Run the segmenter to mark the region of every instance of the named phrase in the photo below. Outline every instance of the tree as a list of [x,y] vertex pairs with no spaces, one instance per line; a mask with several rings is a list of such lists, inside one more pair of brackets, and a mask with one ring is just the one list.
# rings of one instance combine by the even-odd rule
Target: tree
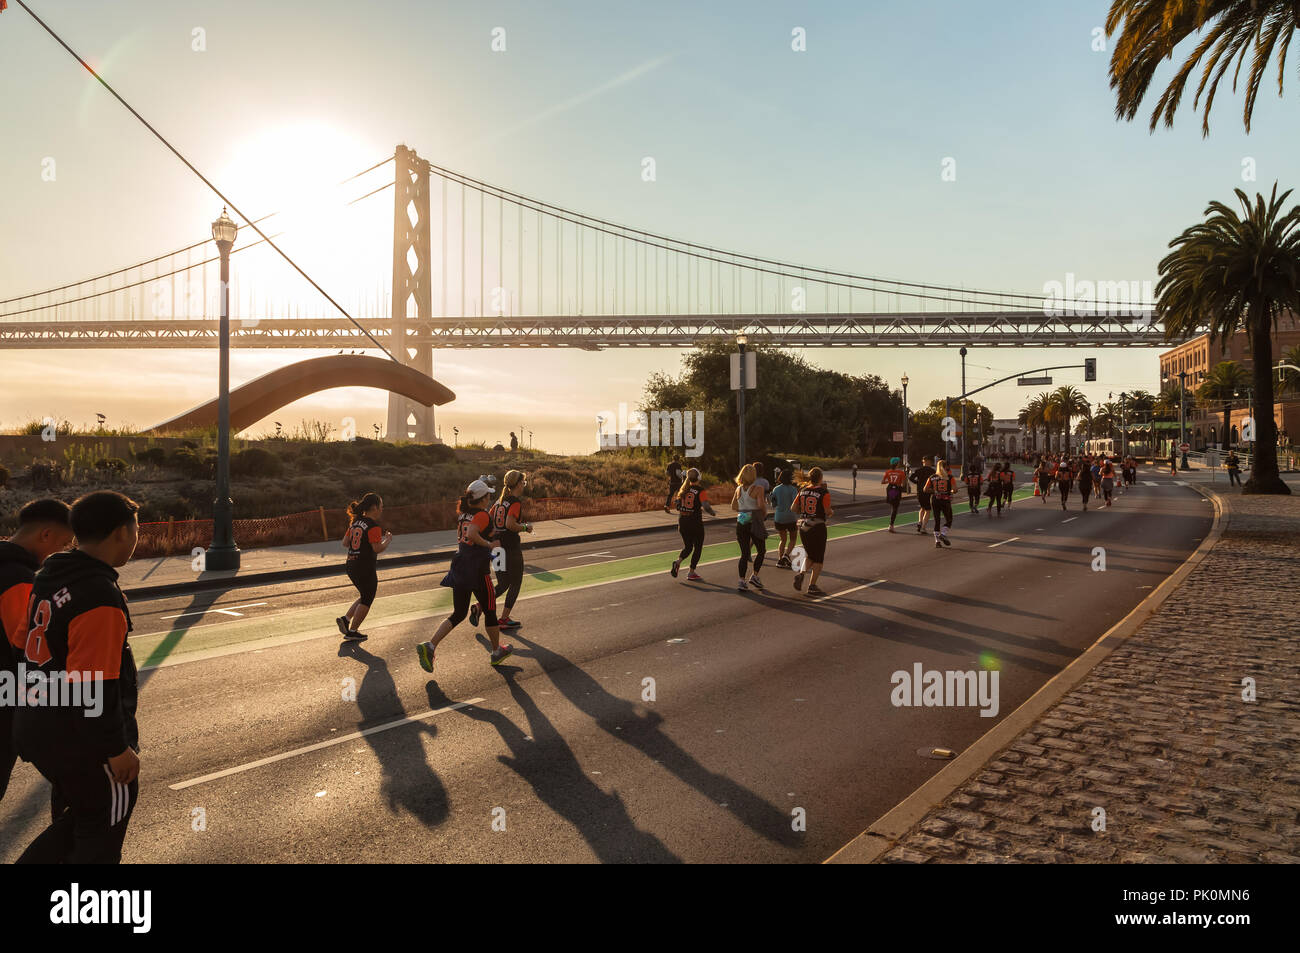
[[1224,450],[1231,449],[1230,416],[1233,402],[1239,392],[1244,391],[1249,385],[1250,377],[1246,370],[1235,361],[1222,361],[1208,372],[1197,391],[1197,397],[1208,403],[1221,403],[1223,418],[1222,443]]
[[[1034,450],[1037,451],[1037,431],[1040,427],[1045,429],[1047,424],[1046,416],[1047,394],[1043,393],[1030,400],[1020,412],[1018,420],[1021,425],[1027,427],[1029,431]],[[1048,448],[1050,451],[1050,434],[1048,434]]]
[[1173,251],[1160,262],[1156,312],[1164,324],[1167,340],[1184,339],[1200,333],[1208,322],[1211,340],[1225,340],[1244,326],[1251,349],[1253,388],[1257,405],[1268,409],[1256,424],[1257,445],[1250,477],[1241,492],[1289,494],[1291,490],[1280,477],[1277,459],[1277,429],[1272,410],[1274,404],[1272,336],[1282,312],[1300,313],[1300,206],[1283,209],[1291,191],[1278,196],[1276,183],[1268,200],[1258,193],[1254,205],[1242,190],[1235,190],[1243,215],[1217,200],[1206,207],[1206,221],[1189,227],[1169,244]]
[[1189,77],[1205,59],[1192,109],[1199,108],[1203,94],[1202,134],[1208,136],[1210,110],[1220,82],[1236,58],[1233,80],[1234,92],[1247,54],[1251,54],[1243,116],[1245,131],[1249,133],[1256,99],[1271,56],[1278,50],[1277,94],[1282,95],[1286,55],[1294,32],[1300,27],[1300,5],[1293,0],[1113,0],[1106,22],[1107,36],[1121,30],[1110,62],[1110,87],[1117,92],[1116,114],[1122,120],[1131,121],[1139,110],[1159,66],[1172,58],[1175,46],[1202,30],[1205,34],[1186,57],[1158,99],[1151,114],[1149,130],[1154,131],[1162,117],[1166,127],[1171,127]]
[[[1292,394],[1300,394],[1300,371],[1287,369],[1282,372],[1282,382],[1279,389],[1281,393]],[[1296,345],[1285,352],[1280,363],[1290,365],[1294,367],[1300,367],[1300,345]]]

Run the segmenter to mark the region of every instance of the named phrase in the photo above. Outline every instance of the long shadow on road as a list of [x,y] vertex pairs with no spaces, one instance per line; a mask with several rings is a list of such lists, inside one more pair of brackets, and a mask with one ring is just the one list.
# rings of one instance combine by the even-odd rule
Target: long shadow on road
[[513,637],[528,648],[557,689],[577,708],[593,720],[597,726],[611,737],[638,750],[717,805],[726,804],[727,810],[754,832],[775,843],[794,850],[805,843],[792,828],[790,815],[730,778],[706,768],[661,730],[663,717],[656,712],[641,712],[638,705],[610,693],[595,679],[563,656],[523,637],[516,632]]
[[[501,712],[477,706],[459,710],[463,715],[494,726],[511,751],[511,756],[501,755],[498,760],[528,782],[542,802],[570,823],[582,836],[602,863],[672,863],[680,861],[657,837],[638,828],[628,813],[622,798],[616,793],[605,794],[587,775],[570,747],[515,678],[515,671],[510,671],[503,676],[511,695],[526,714],[531,738]],[[427,688],[430,706],[436,709],[451,703],[436,683],[431,681]]]
[[[398,729],[364,736],[382,769],[382,793],[394,814],[404,810],[427,827],[437,826],[449,818],[449,802],[445,787],[428,763],[422,735],[437,736],[436,724],[421,721]],[[368,652],[355,643],[343,642],[338,649],[339,657],[356,659],[366,665],[366,671],[357,690],[356,701],[361,717],[359,731],[406,715],[385,660]]]

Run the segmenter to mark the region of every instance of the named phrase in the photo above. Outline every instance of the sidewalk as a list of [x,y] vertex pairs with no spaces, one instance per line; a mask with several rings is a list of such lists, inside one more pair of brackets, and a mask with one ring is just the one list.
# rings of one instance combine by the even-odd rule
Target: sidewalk
[[[1300,604],[1295,597],[1300,571],[1300,497],[1233,495],[1222,496],[1221,536],[1153,615],[1042,714],[1001,738],[997,751],[946,795],[935,793],[928,804],[902,804],[833,858],[833,862],[1300,863],[1300,632]],[[1243,700],[1243,678],[1255,679],[1257,699]],[[1096,808],[1105,811],[1105,830],[1094,830]]]
[[[344,550],[338,541],[243,550],[241,554],[241,565],[238,571],[200,572],[193,567],[191,556],[166,556],[133,560],[119,570],[119,584],[130,598],[139,598],[174,591],[226,587],[234,582],[241,585],[338,574],[344,572]],[[534,533],[522,536],[525,552],[532,548],[623,537],[677,527],[677,516],[659,510],[536,522]],[[379,569],[424,562],[456,552],[456,530],[395,535],[389,548],[378,560]],[[734,515],[725,504],[714,503],[717,518],[704,517],[704,524],[734,521]],[[864,504],[861,492],[856,505],[837,493],[834,499],[837,509],[859,510]]]

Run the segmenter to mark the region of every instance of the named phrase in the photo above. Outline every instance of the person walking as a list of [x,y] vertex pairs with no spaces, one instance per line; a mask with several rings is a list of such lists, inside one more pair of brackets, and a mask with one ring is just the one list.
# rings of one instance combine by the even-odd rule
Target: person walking
[[1087,512],[1088,501],[1093,492],[1094,486],[1094,480],[1093,469],[1087,457],[1081,457],[1079,462],[1077,484],[1082,504],[1082,511]]
[[1010,510],[1014,491],[1015,473],[1012,463],[1006,462],[999,475],[1001,484],[1001,502],[999,508],[999,517],[1003,508]]
[[678,557],[672,564],[670,574],[677,579],[681,563],[690,555],[688,581],[703,581],[696,571],[701,555],[705,535],[701,513],[706,510],[712,517],[716,514],[707,499],[704,488],[700,484],[701,475],[698,469],[690,468],[686,473],[684,480],[674,499],[679,517],[679,529],[684,545]]
[[894,533],[898,511],[908,480],[906,472],[901,468],[901,457],[891,457],[889,469],[885,471],[881,481],[886,487],[886,500],[890,507],[890,519],[888,533]]
[[972,514],[978,514],[981,495],[981,488],[983,480],[982,474],[972,466],[968,468],[963,477],[967,489],[969,509]]
[[683,476],[680,458],[674,456],[671,460],[666,469],[668,488],[664,506],[664,512],[671,512],[671,505],[675,495],[682,485]]
[[1073,470],[1068,459],[1064,457],[1057,466],[1055,475],[1060,496],[1063,511],[1068,511],[1067,505],[1071,488],[1075,478]]
[[1039,462],[1034,472],[1034,478],[1037,484],[1038,494],[1042,502],[1045,504],[1051,489],[1052,478],[1052,474],[1047,461],[1045,458],[1040,458]]
[[348,504],[347,512],[350,522],[349,527],[343,538],[342,545],[347,550],[346,569],[349,580],[358,591],[358,597],[344,615],[336,619],[336,624],[346,641],[364,641],[367,637],[358,630],[372,605],[377,592],[377,555],[385,551],[391,543],[392,534],[383,529],[379,521],[382,516],[383,502],[378,494],[371,492]]
[[1178,463],[1176,450],[1172,448],[1172,443],[1171,446],[1169,460],[1171,476],[1177,476],[1178,468]]
[[989,473],[988,482],[988,500],[986,504],[987,517],[992,518],[995,506],[1000,517],[1002,506],[1003,485],[1001,478],[1003,463],[999,462],[994,462]]
[[910,478],[917,491],[918,505],[917,533],[921,534],[925,533],[931,509],[931,495],[925,488],[936,471],[932,465],[933,457],[925,456],[922,459],[922,466],[913,471]]
[[491,576],[491,551],[496,545],[489,535],[490,521],[487,510],[492,490],[483,480],[474,480],[467,488],[457,505],[458,521],[457,530],[458,550],[440,585],[453,589],[453,614],[443,621],[430,639],[417,644],[417,654],[421,667],[427,672],[433,672],[436,647],[468,615],[472,599],[483,606],[485,626],[491,647],[489,661],[495,667],[513,652],[513,645],[501,644],[494,589]]
[[[738,567],[739,580],[736,590],[745,592],[751,585],[760,591],[765,588],[758,577],[765,556],[767,531],[764,522],[766,515],[766,498],[761,488],[756,482],[756,472],[753,464],[745,464],[735,479],[735,489],[731,503],[731,509],[737,512],[736,537],[740,552]],[[752,549],[757,549],[747,586],[746,573],[749,569]]]
[[794,510],[800,516],[799,527],[801,540],[806,556],[805,567],[796,573],[793,583],[796,591],[802,588],[805,572],[810,575],[807,597],[816,597],[825,594],[817,585],[824,563],[828,536],[827,521],[833,514],[829,489],[825,486],[823,470],[819,467],[813,467],[808,473],[808,479],[802,486],[796,499]]
[[1108,459],[1101,465],[1100,476],[1101,491],[1107,507],[1112,506],[1112,499],[1115,482],[1115,475],[1113,463]]
[[126,600],[119,587],[117,569],[129,562],[139,540],[138,503],[119,493],[99,490],[79,498],[72,506],[68,520],[76,541],[75,549],[51,554],[34,577],[28,603],[23,658],[30,680],[35,672],[46,685],[63,683],[70,690],[92,683],[93,689],[70,692],[70,704],[23,705],[14,712],[13,739],[18,755],[33,765],[50,784],[51,822],[30,844],[16,862],[38,864],[119,864],[127,829],[140,790],[137,671],[128,636],[132,627]]
[[774,509],[774,524],[779,537],[777,568],[792,569],[791,554],[798,542],[797,527],[797,515],[791,510],[799,489],[794,484],[792,469],[782,469],[777,474],[778,484],[771,490],[770,499]]
[[[952,523],[952,498],[956,488],[956,481],[951,475],[945,461],[937,461],[936,471],[927,482],[927,490],[931,494],[934,518],[934,534],[936,549],[952,545],[947,535]],[[946,522],[940,527],[941,517]]]
[[1235,450],[1230,450],[1226,459],[1226,467],[1231,486],[1241,486],[1241,481],[1240,475],[1241,471],[1240,460]]

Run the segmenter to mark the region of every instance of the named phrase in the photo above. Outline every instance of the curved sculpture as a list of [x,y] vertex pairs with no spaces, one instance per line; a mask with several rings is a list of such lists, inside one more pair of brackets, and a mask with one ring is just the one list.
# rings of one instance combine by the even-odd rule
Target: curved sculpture
[[[238,433],[292,401],[322,390],[351,386],[375,387],[395,392],[426,406],[442,405],[456,399],[451,390],[420,371],[386,359],[361,355],[335,355],[300,361],[278,369],[230,390],[231,433]],[[143,432],[151,435],[216,426],[218,417],[218,399],[213,399]]]

